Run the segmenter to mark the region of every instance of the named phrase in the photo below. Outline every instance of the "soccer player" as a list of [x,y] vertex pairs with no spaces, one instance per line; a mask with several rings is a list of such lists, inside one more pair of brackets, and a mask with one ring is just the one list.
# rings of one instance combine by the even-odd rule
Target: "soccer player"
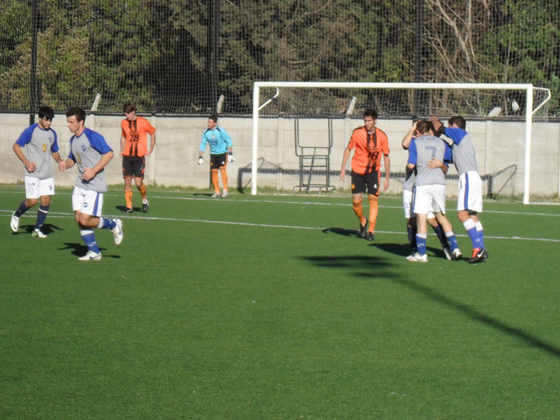
[[426,251],[427,229],[427,214],[432,211],[437,221],[442,227],[448,240],[453,255],[460,253],[455,235],[449,222],[445,216],[445,174],[448,168],[445,162],[451,160],[451,150],[448,144],[437,137],[429,134],[430,122],[421,119],[416,125],[416,140],[410,144],[409,150],[408,169],[416,171],[413,209],[417,219],[417,232],[416,236],[417,252],[406,259],[412,262],[428,262]]
[[[14,152],[24,165],[24,180],[26,195],[26,200],[22,201],[16,211],[12,213],[10,226],[14,233],[18,231],[20,217],[36,204],[40,198],[40,204],[32,236],[40,238],[47,238],[41,230],[48,214],[51,198],[55,193],[53,172],[50,161],[51,155],[57,163],[61,161],[56,132],[50,128],[54,114],[54,110],[46,105],[39,108],[39,121],[25,129],[13,146]],[[26,150],[26,154],[23,153],[23,146]]]
[[[143,182],[145,167],[145,158],[149,156],[153,151],[156,143],[156,129],[151,125],[147,119],[136,115],[136,108],[132,103],[128,102],[123,105],[123,111],[126,117],[121,123],[121,148],[120,157],[122,157],[122,169],[125,182],[125,187],[124,185],[126,206],[122,211],[124,213],[133,213],[132,200],[133,195],[132,184],[132,178],[134,178],[136,186],[142,197],[142,212],[147,212],[149,208],[149,203],[147,198],[146,187]],[[150,134],[150,149],[147,148],[147,134]]]
[[232,150],[232,142],[230,137],[224,129],[218,126],[218,116],[212,115],[208,118],[207,127],[202,136],[199,152],[198,164],[201,165],[203,162],[203,156],[207,143],[210,144],[210,162],[212,182],[214,187],[215,192],[212,194],[212,198],[216,198],[220,197],[219,177],[218,172],[221,173],[223,188],[222,198],[228,197],[227,175],[226,168],[228,163],[234,162]]
[[101,260],[102,255],[96,242],[93,228],[108,229],[112,231],[116,246],[120,244],[123,238],[122,221],[117,219],[102,218],[103,194],[107,189],[105,168],[113,157],[113,152],[101,134],[84,127],[86,115],[83,109],[76,107],[69,109],[66,114],[68,128],[73,135],[70,140],[71,151],[66,161],[59,162],[59,170],[63,171],[77,164],[78,168],[78,175],[72,196],[72,206],[82,239],[88,248],[87,254],[78,260],[85,261]]
[[459,174],[459,192],[457,205],[458,217],[463,224],[471,240],[473,247],[473,253],[469,263],[476,263],[486,261],[488,256],[484,243],[482,225],[478,217],[478,213],[482,212],[482,181],[478,173],[476,156],[472,136],[466,131],[466,120],[460,116],[452,117],[448,122],[448,128],[444,127],[435,115],[431,120],[436,130],[452,140],[452,149],[453,161]]
[[[414,170],[406,166],[405,171],[406,178],[403,184],[403,208],[407,224],[407,234],[412,250],[411,255],[414,255],[417,251],[416,239],[417,229],[417,224],[416,215],[413,211],[412,206],[414,183],[416,178],[416,174]],[[434,231],[440,242],[447,259],[452,260],[460,258],[462,256],[457,248],[456,252],[460,253],[454,255],[451,251],[447,238],[441,226],[437,221],[432,211],[427,214],[427,221]],[[403,149],[408,150],[411,143],[415,141],[415,136],[417,129],[417,121],[405,136],[402,141],[402,145]],[[435,136],[432,123],[430,121],[428,134]]]
[[[378,212],[378,204],[381,158],[383,156],[384,167],[385,171],[384,191],[389,190],[390,162],[388,140],[387,135],[376,126],[378,114],[374,109],[366,109],[363,114],[364,125],[357,128],[353,131],[351,138],[344,152],[340,175],[340,179],[344,181],[345,177],[345,168],[352,149],[354,152],[351,163],[352,173],[352,193],[353,209],[360,222],[359,229],[359,237],[364,238],[369,241],[374,241],[374,233]],[[362,194],[368,192],[369,208],[369,220],[364,217],[362,203]]]

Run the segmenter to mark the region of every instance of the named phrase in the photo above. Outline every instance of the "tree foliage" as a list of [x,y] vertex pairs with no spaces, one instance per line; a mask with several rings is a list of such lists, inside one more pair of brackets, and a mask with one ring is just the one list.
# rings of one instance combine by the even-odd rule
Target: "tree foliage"
[[[107,0],[37,0],[39,14],[37,68],[40,102],[59,108],[77,105],[89,108],[98,92],[102,95],[101,110],[119,112],[124,101],[135,101],[140,110],[177,113],[208,113],[213,106],[211,97],[209,29],[215,22],[210,13],[212,0],[125,0],[118,2]],[[252,84],[258,80],[299,81],[359,81],[414,82],[416,0],[382,0],[371,2],[358,0],[222,0],[219,27],[219,93],[226,97],[224,113],[248,113],[252,103]],[[551,88],[557,98],[560,86],[560,15],[556,4],[545,0],[424,0],[422,47],[422,80],[429,82],[523,82]],[[27,0],[0,0],[0,110],[29,110],[31,47],[31,7]],[[403,114],[411,112],[411,98],[406,95],[390,100],[366,92],[358,94],[361,101],[372,103],[380,109],[394,105]],[[439,106],[450,103],[451,98],[430,98]],[[558,108],[557,99],[552,112]]]

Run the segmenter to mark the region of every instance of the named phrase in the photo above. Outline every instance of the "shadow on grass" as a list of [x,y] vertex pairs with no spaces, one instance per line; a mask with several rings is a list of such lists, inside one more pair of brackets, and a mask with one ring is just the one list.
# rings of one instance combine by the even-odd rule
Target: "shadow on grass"
[[[47,235],[52,233],[56,230],[60,231],[64,230],[55,225],[49,224],[44,224],[41,228],[42,232]],[[34,231],[35,225],[19,225],[20,231],[17,232],[12,232],[13,235],[17,235],[21,233],[25,233],[30,234]],[[22,229],[24,232],[21,231]]]
[[[84,255],[88,252],[88,248],[82,243],[70,243],[66,242],[64,247],[57,249],[62,251],[70,249],[72,254],[78,257],[80,257]],[[103,258],[111,258],[118,259],[122,258],[118,255],[110,255],[103,253],[106,249],[106,248],[99,247]]]
[[[333,268],[355,269],[360,270],[353,275],[362,278],[382,278],[405,287],[437,303],[445,306],[468,317],[473,320],[486,325],[518,339],[533,347],[556,357],[560,357],[560,348],[548,343],[541,339],[518,328],[509,325],[496,318],[491,317],[463,303],[445,296],[441,293],[434,289],[405,278],[401,275],[390,269],[396,266],[386,262],[384,258],[359,256],[359,257],[348,256],[336,257],[331,256],[319,257],[302,257],[302,258],[320,267]],[[387,247],[400,245],[383,244]]]
[[354,230],[340,228],[332,227],[331,228],[327,228],[322,230],[323,233],[332,233],[343,236],[350,237],[354,237],[358,238],[358,232],[355,228]]

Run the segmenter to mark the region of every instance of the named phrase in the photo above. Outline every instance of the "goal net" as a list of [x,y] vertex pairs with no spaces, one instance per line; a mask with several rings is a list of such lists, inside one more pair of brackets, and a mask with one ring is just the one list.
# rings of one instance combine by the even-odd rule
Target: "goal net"
[[[552,129],[547,122],[547,104],[551,91],[528,84],[386,83],[296,82],[255,82],[253,89],[253,127],[251,173],[251,193],[257,194],[259,188],[268,187],[275,189],[310,192],[349,188],[348,177],[344,183],[339,178],[343,151],[347,144],[353,129],[363,124],[362,115],[365,108],[374,108],[379,114],[377,126],[388,134],[391,153],[391,192],[400,192],[407,155],[400,145],[413,120],[437,115],[445,124],[450,117],[461,114],[467,121],[467,130],[472,134],[475,141],[479,173],[485,182],[486,195],[490,197],[506,196],[517,197],[522,196],[525,204],[558,194],[559,183],[559,145],[548,141]],[[448,192],[454,194],[456,173],[452,168],[448,175]]]

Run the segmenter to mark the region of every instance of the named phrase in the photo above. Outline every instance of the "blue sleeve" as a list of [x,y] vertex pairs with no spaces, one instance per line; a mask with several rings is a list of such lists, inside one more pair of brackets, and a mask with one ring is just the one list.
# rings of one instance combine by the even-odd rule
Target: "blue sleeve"
[[31,141],[32,135],[34,131],[37,127],[37,124],[33,124],[24,130],[16,142],[20,147],[23,147]]
[[227,145],[228,149],[230,147],[232,147],[232,142],[230,137],[228,133],[222,127],[221,130],[221,134],[224,141]]
[[409,146],[409,155],[408,159],[407,164],[411,164],[416,165],[417,163],[417,149],[415,141],[413,137]]
[[70,152],[67,158],[75,162],[76,162],[76,160],[73,155],[72,150],[72,143],[75,137],[75,135],[73,135],[70,140]]
[[444,141],[445,146],[444,159],[444,163],[448,165],[447,166],[451,163],[453,163],[452,154],[452,150],[448,143]]
[[112,151],[112,150],[106,142],[102,135],[92,130],[87,130],[86,134],[91,146],[96,150],[103,155]]
[[445,128],[445,135],[452,140],[454,144],[459,144],[466,135],[467,133],[466,131],[460,128]]
[[204,152],[206,147],[206,145],[208,141],[206,138],[206,134],[208,131],[209,130],[205,130],[202,136],[201,142],[199,150],[202,152]]
[[57,133],[53,130],[51,129],[52,132],[54,136],[54,140],[53,144],[51,148],[51,152],[54,153],[58,152],[59,150],[59,148],[57,140]]

